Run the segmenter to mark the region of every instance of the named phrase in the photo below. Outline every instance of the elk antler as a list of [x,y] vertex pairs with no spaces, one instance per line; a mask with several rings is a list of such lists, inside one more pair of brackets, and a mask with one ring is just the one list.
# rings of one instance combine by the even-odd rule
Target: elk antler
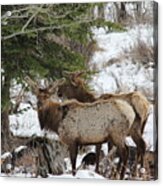
[[28,75],[27,77],[26,75],[25,80],[31,88],[34,93],[37,94],[38,92],[38,84],[32,80]]
[[65,82],[65,78],[62,78],[57,80],[51,85],[50,85],[48,89],[49,93],[52,93],[57,92],[59,86],[63,85]]
[[87,72],[85,71],[80,71],[72,72],[64,71],[63,74],[63,76],[68,77],[68,78],[72,76],[73,76],[77,77],[82,75],[83,74]]
[[63,74],[65,77],[69,79],[72,85],[76,87],[77,85],[78,87],[78,82],[80,82],[76,79],[78,78],[85,73],[87,72],[85,71],[80,71],[72,72],[64,71]]

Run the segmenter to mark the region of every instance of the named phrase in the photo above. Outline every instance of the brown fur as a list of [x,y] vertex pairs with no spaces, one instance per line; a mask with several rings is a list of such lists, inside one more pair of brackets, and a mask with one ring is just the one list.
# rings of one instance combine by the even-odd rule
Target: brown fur
[[94,94],[92,94],[88,92],[87,92],[85,88],[81,86],[77,87],[72,86],[74,85],[69,84],[68,80],[66,83],[67,84],[62,85],[59,89],[58,92],[58,96],[61,97],[65,99],[71,99],[75,98],[79,101],[84,102],[90,102],[91,99],[91,102],[95,101],[95,99],[93,95]]
[[45,128],[46,129],[50,129],[57,132],[58,128],[58,124],[61,119],[62,119],[63,115],[60,104],[59,103],[55,103],[51,101],[47,101],[44,105],[38,108],[38,115],[40,123],[41,129]]
[[140,118],[141,120],[140,124],[141,126],[141,133],[145,132],[144,131],[144,127],[146,126],[144,126],[148,116],[149,107],[149,103],[145,97],[144,95],[137,91],[134,92],[122,94],[104,94],[99,97],[99,99],[106,99],[104,100],[112,98],[121,99],[126,101],[131,105],[132,105],[134,109]]
[[[87,103],[83,104],[76,101],[70,101],[64,104],[61,104],[63,109],[65,107],[69,108],[66,117],[59,123],[59,127],[58,132],[60,139],[69,146],[71,160],[72,164],[73,174],[75,174],[75,168],[77,152],[78,145],[82,145],[95,144],[102,143],[111,140],[118,148],[123,164],[121,174],[121,180],[123,177],[126,163],[127,163],[128,152],[127,148],[125,144],[125,138],[128,134],[131,126],[133,122],[135,117],[134,112],[130,106],[126,102],[119,100],[115,100],[109,99],[111,100],[100,100],[93,103]],[[107,124],[105,120],[109,122]],[[105,119],[108,118],[109,120]]]

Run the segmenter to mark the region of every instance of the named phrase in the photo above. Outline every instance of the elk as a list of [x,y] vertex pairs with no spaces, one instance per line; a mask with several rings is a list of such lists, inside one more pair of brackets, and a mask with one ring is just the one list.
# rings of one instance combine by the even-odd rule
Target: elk
[[121,161],[117,168],[120,175],[120,179],[123,179],[127,162],[128,156],[128,148],[125,143],[125,139],[128,135],[135,119],[135,113],[131,106],[125,101],[117,99],[98,100],[92,103],[81,103],[76,100],[72,100],[61,103],[50,100],[51,96],[56,90],[59,85],[63,84],[63,79],[58,80],[54,82],[53,86],[49,87],[45,89],[39,89],[37,84],[27,77],[26,80],[31,87],[33,92],[37,96],[38,102],[37,101],[38,111],[38,116],[40,123],[41,129],[50,130],[57,133],[59,137],[59,139],[69,147],[70,157],[71,162],[72,166],[72,174],[75,175],[76,173],[76,161],[78,150],[78,146],[83,145],[95,145],[110,141],[117,147],[120,155]]
[[64,72],[64,74],[63,74],[66,78],[65,84],[64,82],[58,89],[58,93],[57,93],[60,98],[67,99],[75,99],[79,101],[80,102],[92,102],[96,101],[96,99],[94,95],[91,92],[87,91],[84,81],[79,77],[84,73],[84,71],[80,71],[78,72]]
[[[58,96],[61,97],[70,99],[74,98],[82,102],[93,102],[99,100],[97,99],[102,99],[106,100],[111,98],[112,99],[119,99],[127,101],[133,108],[135,112],[136,116],[134,124],[130,133],[131,136],[137,147],[137,161],[135,162],[141,162],[141,166],[143,167],[144,161],[143,161],[146,148],[146,145],[144,140],[142,137],[147,119],[148,117],[149,103],[145,96],[141,93],[137,91],[131,92],[132,93],[116,94],[104,94],[97,98],[90,92],[85,88],[85,83],[81,77],[81,75],[85,72],[75,72],[71,73],[66,73],[65,75],[68,79],[66,83],[59,87],[58,92]],[[98,146],[96,146],[97,155],[98,157],[101,146],[99,144]],[[97,157],[97,165],[96,169],[98,173],[98,160],[99,158]],[[111,148],[111,144],[109,141],[108,144],[109,149]]]

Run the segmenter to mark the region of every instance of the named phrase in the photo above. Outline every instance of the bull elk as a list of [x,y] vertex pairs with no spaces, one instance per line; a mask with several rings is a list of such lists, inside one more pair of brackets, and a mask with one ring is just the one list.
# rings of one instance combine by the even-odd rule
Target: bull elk
[[128,156],[128,148],[125,143],[125,139],[128,135],[135,119],[135,113],[130,105],[125,101],[117,99],[98,100],[92,103],[81,103],[76,100],[72,100],[62,103],[56,102],[51,100],[51,95],[55,92],[59,85],[64,83],[63,79],[54,82],[53,86],[49,87],[45,89],[39,89],[37,84],[30,79],[31,78],[26,78],[26,80],[31,87],[33,92],[37,96],[38,102],[37,101],[38,109],[38,115],[40,123],[41,129],[50,130],[57,133],[60,140],[64,143],[68,145],[70,154],[70,158],[72,166],[72,174],[75,175],[76,173],[76,161],[78,150],[78,145],[94,145],[101,144],[105,142],[110,141],[117,147],[119,152],[121,161],[120,162],[117,169],[120,174],[120,179],[123,179],[127,162]]

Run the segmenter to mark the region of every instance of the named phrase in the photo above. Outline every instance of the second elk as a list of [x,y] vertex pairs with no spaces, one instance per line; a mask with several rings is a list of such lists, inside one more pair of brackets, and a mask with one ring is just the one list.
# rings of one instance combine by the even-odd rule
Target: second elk
[[[104,94],[97,98],[90,92],[86,89],[86,85],[84,81],[81,77],[82,76],[84,72],[74,72],[72,73],[65,73],[65,77],[67,78],[67,81],[59,87],[58,92],[58,96],[69,99],[76,99],[81,102],[94,102],[98,100],[103,100],[116,99],[125,101],[132,107],[134,111],[136,116],[133,124],[129,134],[135,143],[137,148],[137,155],[136,164],[140,162],[142,168],[144,165],[144,157],[146,149],[146,144],[142,136],[144,131],[149,112],[149,103],[145,96],[140,92],[136,91],[130,93],[116,94]],[[96,171],[98,172],[99,157],[101,145],[99,143],[96,147],[96,151],[97,157],[96,156],[97,161],[96,162]],[[110,151],[110,142],[108,142],[108,148]]]

